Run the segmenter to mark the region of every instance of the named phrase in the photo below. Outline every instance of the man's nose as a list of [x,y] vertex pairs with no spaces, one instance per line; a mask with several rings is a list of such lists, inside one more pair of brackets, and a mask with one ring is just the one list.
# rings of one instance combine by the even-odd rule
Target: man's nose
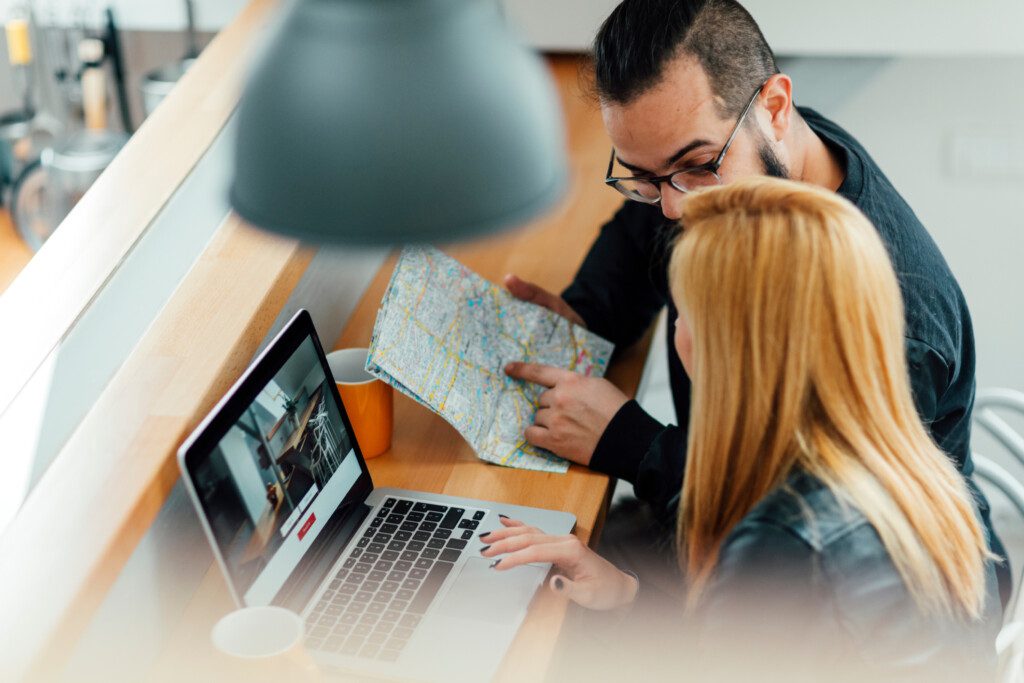
[[665,182],[661,188],[661,199],[660,204],[663,214],[667,219],[675,221],[681,219],[682,204],[686,194],[677,189],[670,183]]

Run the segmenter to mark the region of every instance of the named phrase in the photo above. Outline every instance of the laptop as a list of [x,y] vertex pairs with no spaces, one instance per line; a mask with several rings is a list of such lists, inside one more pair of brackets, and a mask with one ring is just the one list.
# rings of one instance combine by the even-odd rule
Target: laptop
[[288,323],[179,449],[178,458],[184,481],[214,553],[239,606],[279,605],[302,615],[306,625],[306,647],[322,668],[400,680],[488,680],[495,674],[550,566],[538,563],[496,573],[480,555],[482,533],[500,528],[499,513],[511,516],[553,534],[568,534],[575,526],[575,517],[567,513],[408,490],[375,488],[332,377],[309,313],[303,309]]

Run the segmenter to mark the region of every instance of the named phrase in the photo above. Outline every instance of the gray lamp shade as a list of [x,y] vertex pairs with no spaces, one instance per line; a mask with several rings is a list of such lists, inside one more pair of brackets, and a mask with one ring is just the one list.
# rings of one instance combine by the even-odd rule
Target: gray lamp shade
[[483,234],[524,222],[550,206],[562,193],[567,177],[561,114],[557,95],[543,62],[509,34],[495,0],[299,0],[283,21],[251,75],[239,105],[230,202],[237,213],[254,225],[316,243],[389,244],[446,241]]

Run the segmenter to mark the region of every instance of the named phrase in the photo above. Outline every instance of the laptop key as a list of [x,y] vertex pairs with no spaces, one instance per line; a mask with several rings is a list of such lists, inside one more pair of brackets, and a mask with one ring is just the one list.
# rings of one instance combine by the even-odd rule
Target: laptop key
[[390,572],[387,578],[389,582],[399,582],[403,581],[407,577],[405,572],[395,570],[395,571]]
[[403,588],[415,591],[415,590],[419,588],[420,584],[420,580],[414,579],[408,579],[403,582]]
[[405,543],[401,541],[396,540],[391,542],[388,546],[388,550],[392,552],[398,552],[402,551],[405,547]]
[[416,561],[415,566],[416,568],[425,569],[429,569],[433,565],[433,561],[429,559],[420,559]]
[[390,524],[398,525],[404,522],[404,515],[394,514],[390,514],[387,518],[387,522]]
[[465,548],[467,544],[467,541],[458,539],[449,539],[447,543],[448,547],[460,550]]
[[400,571],[408,571],[412,566],[411,561],[401,560],[395,562],[394,569]]
[[[418,526],[416,522],[404,522],[400,524],[400,529],[404,531],[412,532],[416,531]],[[423,524],[429,524],[424,522]]]
[[392,593],[400,588],[400,581],[389,580],[382,583],[380,590],[383,593]]
[[368,552],[363,554],[359,561],[366,564],[372,564],[378,561],[379,557],[378,553],[372,553]]
[[442,584],[455,565],[450,562],[439,561],[434,564],[408,609],[411,614],[423,614],[438,592]]
[[[404,610],[406,603],[403,601],[394,601],[392,604],[393,609],[386,610],[380,615],[381,622],[395,622],[400,618],[402,609]],[[399,609],[396,604],[401,602],[403,606]]]
[[353,599],[358,602],[369,602],[373,597],[373,593],[368,591],[360,591],[355,595]]
[[370,523],[371,527],[376,527],[380,526],[383,522],[383,518],[378,516],[378,517],[373,518]]
[[414,568],[408,573],[409,578],[414,579],[421,579],[425,578],[428,572],[427,569],[419,568]]
[[395,628],[392,632],[392,636],[396,638],[404,639],[408,639],[413,633],[413,629],[405,627],[400,626]]
[[396,624],[396,620],[386,618],[389,613],[385,612],[381,617],[381,619],[374,627],[374,632],[380,632],[385,634],[389,634]]
[[406,514],[406,520],[411,521],[418,522],[424,520],[424,514],[417,512],[410,512]]
[[357,543],[357,547],[365,547],[370,541],[370,539],[366,537],[361,537]]
[[435,511],[443,513],[447,508],[444,505],[421,502],[419,502],[414,505],[413,510],[419,512],[428,512]]
[[358,622],[359,615],[354,613],[346,613],[339,618],[338,622],[341,624],[354,624]]
[[[358,601],[353,601],[348,607],[345,615],[343,615],[343,618],[354,614],[357,618],[359,614],[364,612],[367,604],[366,602]],[[347,623],[353,623],[352,621]]]
[[329,628],[327,626],[319,625],[310,630],[310,636],[322,638],[328,636],[330,632]]
[[379,617],[378,613],[368,612],[363,614],[360,618],[360,624],[368,624],[372,625],[376,623]]
[[356,558],[350,557],[342,564],[343,568],[348,569],[352,567],[356,564]]
[[367,607],[366,613],[371,614],[380,614],[385,611],[385,604],[380,602],[371,602]]
[[408,541],[413,538],[413,534],[408,531],[397,531],[394,535],[394,540],[403,542]]
[[397,590],[395,596],[396,600],[407,601],[411,600],[414,594],[414,590],[404,589]]
[[311,649],[320,649],[324,642],[322,638],[313,638],[311,637],[306,640],[306,645]]
[[381,555],[382,560],[393,562],[399,558],[398,552],[393,550],[385,550]]
[[432,522],[438,522],[442,520],[444,516],[441,512],[429,512],[426,516],[426,520]]
[[400,639],[392,637],[385,643],[384,647],[394,650],[401,650],[406,645],[405,639]]
[[365,563],[357,562],[352,571],[356,574],[365,574],[372,570],[372,565]]
[[413,507],[413,502],[408,500],[399,500],[394,507],[395,512],[398,513],[403,514],[409,511]]
[[363,549],[356,547],[358,548],[353,548],[349,556],[351,558],[357,558],[363,553]]
[[374,569],[378,571],[387,572],[391,570],[393,563],[385,560],[380,560],[374,565]]
[[473,536],[473,531],[471,530],[464,530],[461,537],[464,540],[468,540],[472,538]]
[[413,540],[423,542],[428,541],[431,537],[430,533],[425,531],[419,531],[412,535]]
[[437,549],[428,548],[423,550],[420,554],[422,558],[433,559],[437,559],[439,552]]
[[398,529],[397,525],[388,523],[389,524],[384,524],[380,526],[380,533],[387,534],[394,534]]
[[400,625],[411,629],[414,629],[418,624],[422,618],[420,615],[408,613],[403,616],[399,622]]
[[367,576],[368,581],[374,581],[379,582],[385,580],[387,575],[386,571],[378,570],[373,570]]
[[453,562],[459,559],[461,554],[459,550],[451,549],[452,548],[447,548],[441,552],[439,559],[440,561]]
[[386,508],[382,508],[382,509],[378,511],[377,516],[379,518],[383,518],[387,516],[391,512],[390,509]]
[[418,554],[415,552],[406,550],[408,551],[403,552],[400,557],[402,561],[412,562],[418,560]]
[[410,541],[407,545],[407,550],[417,552],[422,550],[425,546],[424,542],[416,541]]
[[388,534],[383,534],[378,534],[374,539],[374,542],[379,543],[383,545],[387,545],[392,540],[392,536]]
[[446,539],[450,537],[452,533],[450,529],[438,529],[433,532],[433,538]]
[[437,549],[443,548],[445,545],[445,540],[440,538],[435,538],[427,543],[427,547]]
[[357,636],[367,636],[373,631],[373,627],[369,625],[365,624],[358,624],[353,627],[352,631],[352,635]]
[[340,649],[345,639],[345,635],[332,635],[323,642],[323,649],[330,651],[336,651]]
[[425,521],[419,524],[419,530],[424,531],[433,532],[437,527],[437,523],[433,522]]
[[393,507],[396,503],[397,499],[392,497],[388,497],[383,504],[383,508],[389,508]]
[[385,546],[379,543],[374,542],[365,547],[367,552],[372,553],[379,554],[385,550]]
[[461,508],[450,508],[443,519],[439,524],[439,528],[453,529],[464,514],[465,510]]
[[482,510],[475,512],[472,519],[478,521],[482,520],[486,514],[486,512]]
[[479,527],[479,523],[480,522],[468,519],[464,519],[459,522],[458,527],[463,529],[467,529],[474,530]]

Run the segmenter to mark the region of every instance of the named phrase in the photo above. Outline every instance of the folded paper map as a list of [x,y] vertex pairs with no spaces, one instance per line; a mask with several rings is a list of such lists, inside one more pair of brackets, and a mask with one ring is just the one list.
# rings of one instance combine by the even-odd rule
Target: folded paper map
[[569,463],[545,450],[530,445],[523,439],[524,430],[532,424],[543,387],[507,377],[502,368],[511,360],[548,364],[591,376],[603,376],[614,345],[542,307],[519,300],[434,248],[410,248],[403,250],[378,311],[366,370],[441,415],[461,433],[482,460],[511,467],[565,473]]

